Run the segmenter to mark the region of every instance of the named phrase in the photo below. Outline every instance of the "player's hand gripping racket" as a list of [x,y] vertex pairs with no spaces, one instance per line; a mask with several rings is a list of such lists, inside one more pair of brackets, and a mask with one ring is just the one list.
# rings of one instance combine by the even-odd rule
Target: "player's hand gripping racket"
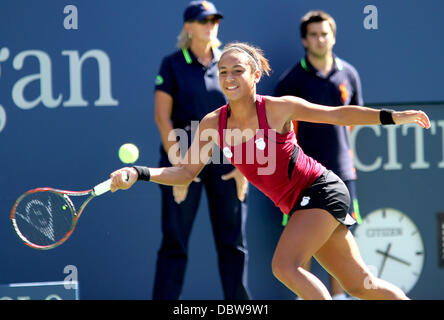
[[[80,216],[88,203],[94,198],[110,191],[111,179],[96,185],[93,189],[82,191],[69,191],[50,188],[38,188],[27,191],[17,199],[11,211],[10,217],[15,232],[24,243],[32,248],[44,250],[55,248],[65,242],[72,233]],[[70,197],[78,197],[80,196],[87,196],[87,198],[81,205],[77,211]],[[128,176],[124,174],[123,179],[128,181]]]

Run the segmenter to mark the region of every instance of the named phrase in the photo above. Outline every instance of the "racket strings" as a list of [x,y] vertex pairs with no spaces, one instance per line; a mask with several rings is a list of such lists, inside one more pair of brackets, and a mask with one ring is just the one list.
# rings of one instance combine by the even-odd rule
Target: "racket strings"
[[19,230],[22,237],[26,242],[41,246],[46,246],[54,244],[61,240],[72,228],[74,212],[74,207],[68,196],[48,191],[28,194],[17,204],[15,215],[15,225]]
[[46,204],[38,199],[33,199],[25,204],[25,216],[21,216],[24,220],[35,228],[45,236],[52,241],[55,241],[54,229],[53,224],[53,214],[52,203],[51,198],[48,198],[47,202]]

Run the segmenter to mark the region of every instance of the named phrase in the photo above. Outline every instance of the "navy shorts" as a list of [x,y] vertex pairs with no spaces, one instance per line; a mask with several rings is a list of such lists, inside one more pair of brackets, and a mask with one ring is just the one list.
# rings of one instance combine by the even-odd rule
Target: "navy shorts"
[[301,196],[291,211],[290,215],[298,210],[317,208],[324,209],[334,216],[339,222],[349,227],[356,223],[356,218],[349,214],[350,204],[351,206],[350,195],[348,189],[344,182],[333,172],[330,170],[326,170],[322,175],[318,177],[310,187],[303,191]]

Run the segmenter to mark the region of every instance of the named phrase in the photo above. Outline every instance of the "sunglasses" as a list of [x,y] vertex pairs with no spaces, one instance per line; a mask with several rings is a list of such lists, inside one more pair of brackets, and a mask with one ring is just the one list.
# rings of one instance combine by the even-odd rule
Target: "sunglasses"
[[211,17],[213,18],[208,18],[201,20],[193,20],[196,22],[202,25],[205,25],[209,23],[214,24],[212,25],[219,23],[220,19],[221,18],[215,17]]

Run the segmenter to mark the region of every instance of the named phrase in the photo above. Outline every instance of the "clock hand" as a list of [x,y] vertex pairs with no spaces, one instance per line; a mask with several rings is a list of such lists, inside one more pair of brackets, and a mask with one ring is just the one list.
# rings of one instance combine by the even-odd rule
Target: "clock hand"
[[404,260],[389,254],[387,253],[389,252],[383,252],[380,250],[376,250],[376,252],[394,260],[407,265],[408,266],[409,266],[411,265],[412,264]]
[[[388,253],[391,247],[391,243],[389,243],[387,248],[386,251],[387,252],[383,252],[379,250],[376,250],[377,253],[382,253],[384,257],[380,268],[378,273],[378,277],[381,277],[382,272],[385,265],[386,259],[387,261]],[[379,251],[381,252],[378,252]]]

